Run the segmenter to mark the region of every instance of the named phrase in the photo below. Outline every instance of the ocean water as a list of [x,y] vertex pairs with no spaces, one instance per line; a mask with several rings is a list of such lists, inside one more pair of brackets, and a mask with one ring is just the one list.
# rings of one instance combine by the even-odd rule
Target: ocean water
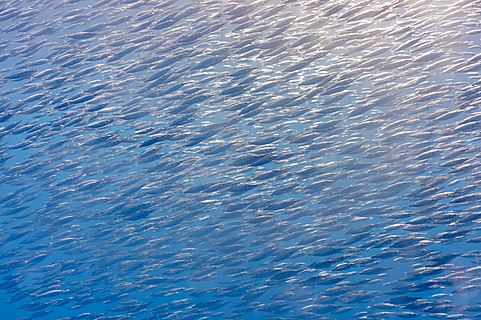
[[0,319],[481,319],[481,170],[480,166],[481,112],[481,1],[285,0],[232,1],[228,0],[69,0],[0,1]]

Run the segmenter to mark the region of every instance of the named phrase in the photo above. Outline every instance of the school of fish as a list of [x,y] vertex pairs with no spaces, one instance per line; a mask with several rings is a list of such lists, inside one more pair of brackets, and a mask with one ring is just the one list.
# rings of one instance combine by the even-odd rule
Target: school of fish
[[0,319],[120,320],[125,319],[481,319],[481,0],[251,0],[4,0],[0,4]]

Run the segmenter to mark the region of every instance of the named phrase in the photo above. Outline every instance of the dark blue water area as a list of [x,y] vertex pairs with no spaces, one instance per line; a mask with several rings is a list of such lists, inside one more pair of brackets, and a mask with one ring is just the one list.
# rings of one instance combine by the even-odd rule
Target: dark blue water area
[[481,57],[480,1],[356,1],[106,0],[0,1],[0,319],[441,319],[481,319],[481,195],[480,191]]

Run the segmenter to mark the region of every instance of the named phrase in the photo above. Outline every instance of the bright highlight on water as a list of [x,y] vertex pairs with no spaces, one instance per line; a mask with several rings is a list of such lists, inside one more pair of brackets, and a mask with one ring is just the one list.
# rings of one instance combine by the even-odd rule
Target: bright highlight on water
[[21,1],[6,0],[0,3],[0,319],[146,319],[481,319],[481,37],[481,1],[352,0],[340,1],[314,0],[285,1],[183,0],[43,0]]

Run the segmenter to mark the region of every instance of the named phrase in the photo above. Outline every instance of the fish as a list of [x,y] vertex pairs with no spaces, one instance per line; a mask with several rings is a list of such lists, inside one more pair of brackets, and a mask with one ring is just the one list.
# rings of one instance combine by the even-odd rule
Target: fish
[[48,1],[19,2],[8,0],[0,6],[0,88],[0,224],[0,299],[5,319],[165,319],[296,319],[479,318],[479,230],[480,85],[479,20],[476,2],[461,0],[450,5],[444,1],[387,1],[261,0],[250,3],[227,0],[165,1]]

